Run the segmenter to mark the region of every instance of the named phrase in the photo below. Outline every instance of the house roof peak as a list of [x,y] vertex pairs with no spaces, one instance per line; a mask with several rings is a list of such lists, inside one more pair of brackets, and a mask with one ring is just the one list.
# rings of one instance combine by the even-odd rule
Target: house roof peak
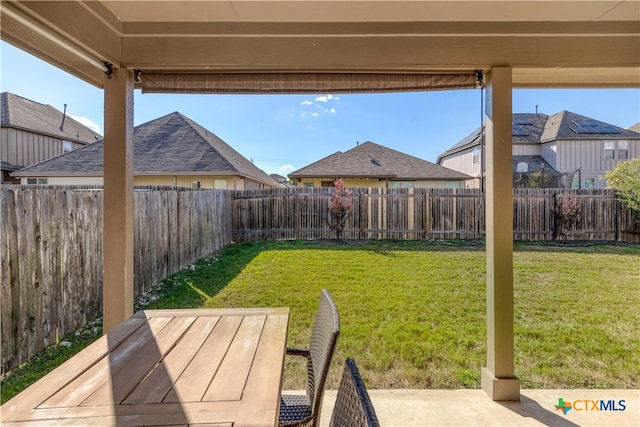
[[[214,134],[184,115],[176,111],[137,126],[134,130],[134,175],[240,175],[276,187],[281,185],[241,155],[221,139]],[[104,142],[100,141],[91,149],[75,150],[42,163],[18,171],[15,176],[56,176],[56,174],[86,176],[98,176],[103,174],[104,152]]]

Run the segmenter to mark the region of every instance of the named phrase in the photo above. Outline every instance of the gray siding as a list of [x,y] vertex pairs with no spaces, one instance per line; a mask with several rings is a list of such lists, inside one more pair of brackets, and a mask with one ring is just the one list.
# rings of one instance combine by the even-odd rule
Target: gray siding
[[542,144],[541,155],[545,161],[547,161],[553,168],[557,170],[557,144],[555,140],[553,142]]
[[[13,128],[0,128],[0,156],[1,160],[14,165],[23,166],[29,166],[43,161],[59,155],[63,154],[64,140],[58,138]],[[83,146],[77,143],[71,142],[73,149]]]
[[513,144],[513,151],[512,153],[514,156],[519,155],[525,155],[529,156],[534,155],[541,155],[541,149],[538,144],[532,145],[534,144]]
[[626,141],[628,149],[628,159],[640,157],[640,140],[608,140],[614,142],[616,147],[615,155],[615,159],[605,159],[604,154],[605,140],[562,140],[556,142],[557,146],[557,160],[556,169],[561,172],[573,171],[580,168],[583,187],[586,178],[594,178],[595,188],[606,188],[606,181],[599,178],[625,159],[618,159],[617,144],[621,141]]
[[480,174],[480,156],[478,163],[474,164],[473,161],[473,149],[471,148],[452,154],[442,158],[440,165],[448,168],[474,177]]

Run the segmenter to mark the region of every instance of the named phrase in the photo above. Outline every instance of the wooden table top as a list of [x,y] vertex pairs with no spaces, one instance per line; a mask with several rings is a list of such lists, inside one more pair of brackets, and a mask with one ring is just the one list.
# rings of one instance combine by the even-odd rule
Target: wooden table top
[[175,425],[256,426],[277,425],[289,313],[289,308],[150,310],[139,312],[106,335],[102,337],[1,407],[0,418],[3,425]]

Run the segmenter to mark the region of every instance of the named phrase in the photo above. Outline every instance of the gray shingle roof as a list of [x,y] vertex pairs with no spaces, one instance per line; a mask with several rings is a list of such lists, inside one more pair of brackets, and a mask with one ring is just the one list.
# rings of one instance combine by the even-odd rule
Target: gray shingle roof
[[[240,175],[273,186],[280,186],[275,180],[254,165],[214,134],[178,112],[175,112],[135,127],[134,132],[134,174],[139,175],[193,175],[197,174],[210,175]],[[99,176],[103,175],[104,149],[103,140],[18,171],[14,176]]]
[[[541,142],[546,142],[554,140],[571,139],[640,139],[640,134],[635,132],[571,112],[567,111],[562,111],[549,117],[545,126],[544,132],[541,136]],[[587,121],[603,128],[607,128],[618,133],[602,133],[592,132],[594,133],[581,134],[576,131],[579,127],[575,125],[581,121]]]
[[367,141],[346,152],[337,152],[289,174],[289,178],[322,177],[361,178],[382,178],[400,180],[432,179],[453,180],[470,179],[471,177],[467,175],[400,152],[369,141]]
[[527,172],[536,172],[544,168],[545,171],[551,172],[555,172],[555,170],[542,156],[538,155],[516,155],[512,157],[512,162],[513,172],[516,173],[517,171],[517,167],[519,163],[527,163]]
[[[543,114],[523,113],[513,113],[512,130],[513,143],[524,144],[534,144],[540,142],[540,137],[544,129],[548,116]],[[439,156],[439,158],[468,148],[480,144],[480,128],[477,128],[463,139],[451,147],[445,152]]]
[[86,144],[87,143],[92,143],[102,138],[102,136],[76,121],[67,115],[64,120],[63,130],[59,130],[62,122],[63,113],[50,105],[45,105],[19,96],[11,93],[4,92],[0,94],[0,123],[2,127],[11,127],[30,131],[59,138],[65,140]]
[[[537,144],[560,139],[610,139],[614,138],[639,139],[640,134],[599,121],[567,111],[562,111],[551,116],[539,113],[514,113],[512,124],[512,144]],[[478,128],[438,156],[437,164],[444,157],[480,144],[480,128]],[[602,126],[619,133],[599,133],[580,134],[576,132],[577,127],[575,123],[582,120]]]

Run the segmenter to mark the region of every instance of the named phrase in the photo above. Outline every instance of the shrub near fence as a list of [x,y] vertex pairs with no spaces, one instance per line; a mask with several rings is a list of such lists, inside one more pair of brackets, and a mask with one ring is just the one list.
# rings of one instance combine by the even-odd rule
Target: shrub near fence
[[[33,356],[37,351],[56,342],[58,338],[97,318],[102,311],[103,255],[102,249],[103,223],[103,193],[100,187],[52,187],[32,186],[0,186],[0,233],[2,244],[0,251],[1,274],[0,307],[1,372],[4,373]],[[171,187],[139,189],[135,190],[134,261],[134,293],[138,295],[167,276],[200,258],[212,254],[228,244],[231,239],[230,198],[228,192],[217,190],[180,190]]]
[[[343,234],[344,239],[434,239],[479,238],[485,236],[485,220],[484,199],[478,189],[408,189],[354,188],[350,197],[352,211]],[[519,240],[601,240],[640,243],[640,228],[631,211],[622,205],[610,190],[515,189],[513,198],[514,214],[514,239]],[[334,238],[334,234],[330,229],[329,205],[333,188],[289,188],[232,192],[233,241],[265,240],[299,238],[303,239]],[[558,209],[563,202],[576,199],[580,212],[573,227],[567,230],[559,220]]]

